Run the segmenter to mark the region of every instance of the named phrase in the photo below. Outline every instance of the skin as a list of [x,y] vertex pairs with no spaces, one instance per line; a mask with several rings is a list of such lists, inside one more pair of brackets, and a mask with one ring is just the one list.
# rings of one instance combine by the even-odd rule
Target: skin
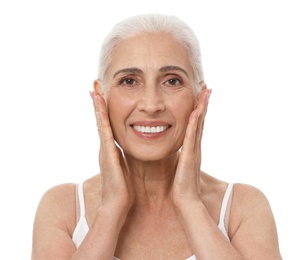
[[[101,173],[85,181],[84,188],[87,220],[90,230],[77,251],[72,241],[72,235],[76,225],[75,184],[65,184],[52,188],[43,196],[36,213],[33,235],[32,259],[111,259],[114,255],[122,259],[185,259],[194,254],[199,259],[281,259],[278,243],[275,221],[269,204],[263,193],[254,187],[235,183],[229,223],[229,242],[218,228],[220,209],[227,183],[217,179],[201,171],[201,143],[204,123],[211,91],[202,83],[202,91],[198,95],[193,81],[194,76],[185,48],[168,35],[146,33],[123,41],[113,50],[107,72],[105,86],[101,86],[98,79],[94,83],[94,90],[91,94],[94,106],[100,140],[99,162]],[[141,133],[133,127],[138,125],[167,126],[163,132],[156,134]],[[115,140],[122,147],[123,155]]]

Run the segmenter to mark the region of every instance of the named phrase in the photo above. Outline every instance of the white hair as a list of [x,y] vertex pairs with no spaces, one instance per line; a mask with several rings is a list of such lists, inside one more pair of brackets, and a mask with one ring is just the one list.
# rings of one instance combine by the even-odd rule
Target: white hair
[[130,38],[139,34],[150,32],[170,34],[172,36],[181,44],[185,47],[189,55],[190,63],[194,73],[195,78],[194,79],[197,91],[198,93],[200,90],[200,83],[204,81],[204,77],[203,72],[201,59],[200,44],[193,30],[183,21],[175,16],[164,15],[160,14],[146,14],[142,15],[139,15],[127,18],[116,24],[104,40],[101,48],[99,62],[98,77],[101,81],[101,85],[105,85],[105,75],[109,62],[110,55],[114,47],[123,40]]

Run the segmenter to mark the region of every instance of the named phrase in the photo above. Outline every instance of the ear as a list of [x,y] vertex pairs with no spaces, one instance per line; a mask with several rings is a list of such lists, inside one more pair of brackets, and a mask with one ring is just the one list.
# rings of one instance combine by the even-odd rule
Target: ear
[[99,79],[97,79],[96,81],[95,79],[93,86],[94,84],[94,91],[99,94],[103,96],[104,92],[103,94],[103,88],[102,90],[101,84]]

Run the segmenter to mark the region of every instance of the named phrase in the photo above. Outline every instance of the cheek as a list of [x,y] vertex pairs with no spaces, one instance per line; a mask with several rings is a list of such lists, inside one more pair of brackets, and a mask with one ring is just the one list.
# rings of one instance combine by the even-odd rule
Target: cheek
[[175,138],[177,138],[181,146],[184,138],[186,130],[189,120],[191,114],[194,109],[195,103],[194,105],[193,98],[192,100],[190,96],[189,98],[183,98],[179,100],[175,103],[174,101],[173,106],[173,113],[176,123],[176,127]]
[[117,134],[120,127],[125,125],[125,122],[128,116],[129,116],[132,109],[133,104],[132,100],[129,99],[125,96],[119,95],[115,95],[112,93],[108,95],[107,99],[107,103],[108,113],[111,125],[112,128],[115,135]]
[[180,111],[178,111],[179,121],[179,122],[181,126],[180,127],[183,135],[185,135],[185,132],[189,122],[190,115],[193,110],[192,107],[190,107],[186,108],[183,112],[183,108],[180,113]]
[[189,120],[190,115],[197,105],[195,101],[195,98],[190,95],[186,95],[188,96],[184,96],[174,102],[173,103],[174,110],[175,112],[178,116],[178,118],[181,118],[181,120],[188,122]]
[[[121,117],[122,119],[124,109],[123,108],[121,103],[117,102],[115,101],[117,100],[108,100],[107,105],[108,113],[110,121],[111,126],[113,127],[119,123],[117,122],[120,122]],[[118,106],[115,104],[119,104]]]

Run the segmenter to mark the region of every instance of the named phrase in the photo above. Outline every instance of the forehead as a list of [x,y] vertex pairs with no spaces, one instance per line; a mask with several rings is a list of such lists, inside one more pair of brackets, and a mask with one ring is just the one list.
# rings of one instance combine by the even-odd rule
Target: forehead
[[159,68],[166,66],[176,66],[181,67],[192,74],[192,69],[189,60],[189,54],[185,47],[172,36],[165,33],[145,33],[121,41],[119,44],[114,47],[110,56],[108,69],[106,74],[112,74],[116,71],[128,67],[137,67],[144,71],[151,69],[154,70],[159,70]]

